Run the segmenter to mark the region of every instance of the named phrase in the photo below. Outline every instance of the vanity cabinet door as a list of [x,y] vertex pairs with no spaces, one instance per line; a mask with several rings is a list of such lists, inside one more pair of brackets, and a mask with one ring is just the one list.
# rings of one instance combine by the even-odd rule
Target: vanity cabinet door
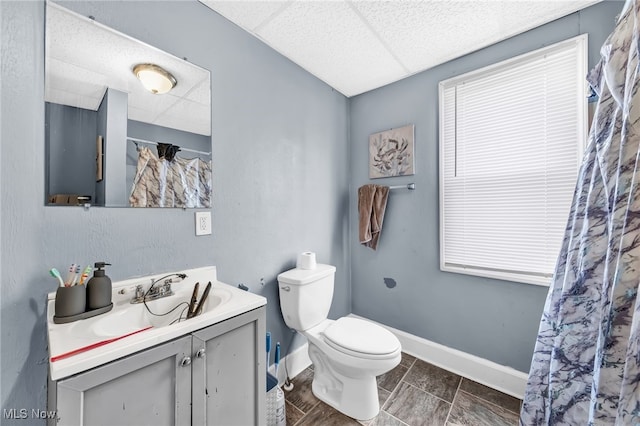
[[137,426],[150,425],[189,425],[191,421],[191,367],[190,362],[192,336],[187,336],[132,355],[70,378],[57,381],[57,407],[59,420],[58,425],[89,425],[94,426],[133,425]]
[[266,424],[265,398],[266,394],[265,308],[263,307],[232,318],[194,333],[192,352],[194,356],[192,367],[193,395],[193,425],[245,426]]

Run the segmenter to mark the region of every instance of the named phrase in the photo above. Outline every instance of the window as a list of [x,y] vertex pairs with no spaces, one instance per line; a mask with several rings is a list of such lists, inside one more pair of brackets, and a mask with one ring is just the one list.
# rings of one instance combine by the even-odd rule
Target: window
[[492,66],[441,82],[439,86],[440,110],[440,225],[441,270],[549,286],[563,238],[586,138],[587,94],[586,72],[587,36],[583,35]]

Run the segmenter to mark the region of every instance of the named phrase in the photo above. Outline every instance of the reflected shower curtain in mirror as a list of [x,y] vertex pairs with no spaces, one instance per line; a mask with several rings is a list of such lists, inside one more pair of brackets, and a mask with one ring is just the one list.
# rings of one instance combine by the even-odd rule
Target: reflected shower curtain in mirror
[[520,418],[520,425],[635,425],[640,423],[640,311],[638,290],[640,275],[640,110],[638,51],[640,15],[635,1],[628,1],[613,31],[601,49],[602,60],[587,78],[599,97],[585,156],[579,177],[563,244],[542,316]]
[[168,207],[191,208],[211,208],[211,196],[212,172],[210,163],[197,158],[191,159],[186,159],[176,156],[170,161],[164,158],[157,158],[148,147],[141,147],[139,151],[136,173],[130,195],[129,202],[132,207]]

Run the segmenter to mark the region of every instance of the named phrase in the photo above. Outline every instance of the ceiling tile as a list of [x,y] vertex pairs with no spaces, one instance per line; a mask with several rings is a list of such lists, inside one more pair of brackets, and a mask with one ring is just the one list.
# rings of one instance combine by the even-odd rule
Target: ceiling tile
[[424,70],[495,43],[523,32],[547,22],[549,16],[558,17],[566,15],[597,1],[501,1],[487,0],[465,1],[441,1],[406,2],[354,1],[353,5],[370,24],[402,64],[414,73]]
[[201,1],[242,27],[291,60],[347,96],[351,96],[379,87],[493,44],[603,0],[418,0],[339,0],[311,1],[307,0],[273,1]]
[[203,135],[211,135],[211,125],[210,120],[203,119],[209,111],[209,106],[183,99],[171,105],[171,108],[166,111],[161,115],[157,117],[157,121],[161,121],[165,126],[181,130],[189,131]]
[[67,90],[49,89],[46,93],[45,102],[48,98],[55,99],[57,104],[64,105],[69,105],[88,110],[95,111],[99,106],[104,95],[104,90],[101,88],[96,88],[96,92],[90,93],[87,91],[82,94],[84,95],[79,95],[73,92]]
[[272,47],[347,96],[351,96],[366,91],[371,87],[382,84],[389,79],[397,79],[397,75],[405,75],[405,70],[394,58],[347,3],[323,1],[324,2],[294,2],[258,31],[258,35]]
[[283,8],[292,2],[290,1],[273,1],[269,0],[263,1],[235,1],[199,0],[204,4],[216,11],[223,16],[246,30],[253,31],[257,29],[260,25],[266,22]]

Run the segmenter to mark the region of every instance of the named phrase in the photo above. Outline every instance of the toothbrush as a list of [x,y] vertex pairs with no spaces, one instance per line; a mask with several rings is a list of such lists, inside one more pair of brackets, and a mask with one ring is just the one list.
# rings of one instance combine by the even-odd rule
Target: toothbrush
[[266,362],[267,370],[269,367],[270,356],[271,344],[271,334],[272,333],[268,332],[266,334]]
[[79,284],[79,285],[83,285],[88,276],[92,269],[92,267],[91,266],[87,266],[83,272],[80,279]]
[[279,379],[278,374],[280,358],[280,342],[278,342],[276,343],[275,352],[275,375],[276,379],[278,382],[279,384]]
[[56,268],[52,268],[49,272],[52,277],[57,278],[59,282],[61,287],[64,287],[65,285],[65,284],[59,272]]
[[73,277],[73,275],[75,268],[76,265],[72,263],[69,269],[69,271],[66,279],[64,282],[65,286],[69,286]]
[[77,280],[78,280],[81,268],[82,267],[78,264],[75,269],[73,277],[70,285],[72,286],[76,285]]

